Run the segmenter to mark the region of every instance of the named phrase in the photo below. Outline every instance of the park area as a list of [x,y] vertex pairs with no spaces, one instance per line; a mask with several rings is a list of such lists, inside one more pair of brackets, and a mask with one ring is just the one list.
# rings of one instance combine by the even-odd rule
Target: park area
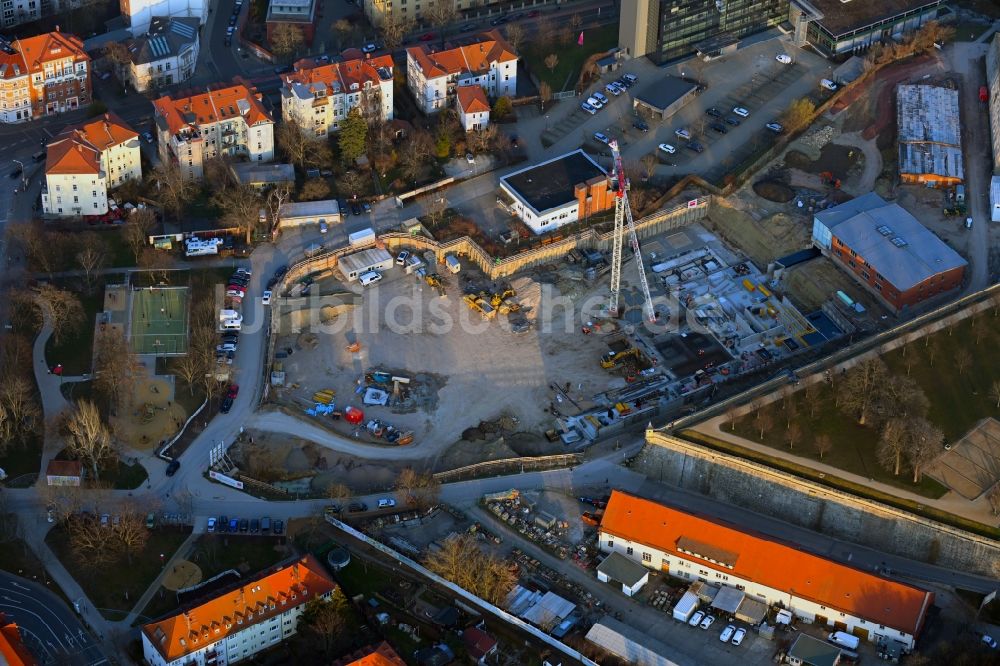
[[133,289],[130,293],[131,298],[128,335],[131,342],[133,351],[137,354],[174,355],[186,353],[188,338],[188,287],[169,287],[157,286],[139,289]]
[[[872,415],[863,426],[855,412],[845,409],[837,388],[848,381],[848,375],[832,376],[828,381],[811,384],[798,391],[788,390],[782,398],[766,405],[752,405],[749,411],[732,421],[727,417],[721,429],[785,452],[932,498],[942,497],[951,487],[971,500],[977,495],[966,473],[961,490],[942,471],[942,463],[959,456],[970,459],[968,450],[976,446],[980,457],[990,452],[976,444],[985,437],[979,423],[1000,413],[1000,380],[996,370],[1000,365],[1000,351],[995,310],[987,310],[927,336],[915,339],[881,357],[890,372],[886,384],[913,394],[921,391],[926,401],[905,396],[901,400],[922,403],[923,418],[942,435],[942,445],[920,457],[921,478],[914,483],[913,466],[903,454],[900,474],[894,474],[892,461],[880,463],[879,446],[887,425],[891,420],[891,412],[880,418],[877,400],[873,401]],[[981,493],[997,480],[981,477],[988,465],[979,465],[973,480]],[[975,427],[977,437],[965,437]],[[920,418],[915,411],[909,420]]]
[[[618,23],[599,27],[583,30],[584,39],[582,46],[577,43],[579,32],[568,32],[570,39],[565,45],[557,45],[548,40],[529,43],[523,47],[523,57],[531,72],[541,81],[547,82],[553,92],[575,89],[582,68],[587,59],[596,54],[604,53],[618,45]],[[552,68],[545,60],[554,54],[558,57],[556,63]],[[556,32],[557,42],[561,33]],[[567,31],[568,26],[562,30]]]

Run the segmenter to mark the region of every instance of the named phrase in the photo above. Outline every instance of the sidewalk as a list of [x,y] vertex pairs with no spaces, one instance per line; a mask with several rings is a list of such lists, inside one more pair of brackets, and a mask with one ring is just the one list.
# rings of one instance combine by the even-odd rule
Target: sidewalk
[[201,534],[193,529],[188,537],[177,549],[163,567],[161,571],[136,603],[125,619],[118,624],[127,631],[159,590],[162,585],[162,580],[166,572],[170,570],[178,560],[185,559],[194,540]]

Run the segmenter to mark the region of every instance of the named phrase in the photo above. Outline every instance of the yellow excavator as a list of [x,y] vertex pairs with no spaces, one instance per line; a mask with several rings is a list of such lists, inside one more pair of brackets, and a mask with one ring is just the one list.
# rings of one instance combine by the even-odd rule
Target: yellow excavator
[[[509,300],[516,295],[515,291],[509,287],[488,296],[490,304],[494,307],[498,309],[501,315],[506,315],[512,312],[518,312],[521,308],[520,304]],[[481,293],[480,298],[486,298],[487,294]]]
[[480,313],[484,319],[490,319],[494,317],[497,311],[490,303],[490,302],[481,296],[471,295],[472,294],[463,296],[463,299],[469,307],[472,310]]
[[637,360],[641,357],[641,353],[639,349],[634,347],[630,347],[622,350],[610,350],[601,357],[600,364],[603,369],[611,369],[623,363],[628,359],[633,357]]

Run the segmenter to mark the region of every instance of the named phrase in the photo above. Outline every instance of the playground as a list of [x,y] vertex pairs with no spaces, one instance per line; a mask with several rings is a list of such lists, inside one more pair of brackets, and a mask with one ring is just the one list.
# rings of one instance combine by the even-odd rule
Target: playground
[[162,440],[173,436],[188,418],[184,407],[174,400],[173,376],[140,376],[137,380],[129,403],[120,407],[116,415],[111,418],[118,438],[136,450],[144,451],[151,450]]
[[186,354],[188,346],[188,287],[175,287],[155,286],[143,288],[133,288],[130,293],[130,302],[128,324],[128,335],[133,352],[140,355],[152,355],[161,356]]

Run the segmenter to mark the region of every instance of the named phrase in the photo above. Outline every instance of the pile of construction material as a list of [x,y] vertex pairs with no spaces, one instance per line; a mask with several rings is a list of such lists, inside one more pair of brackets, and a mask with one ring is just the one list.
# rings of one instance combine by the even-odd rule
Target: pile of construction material
[[562,559],[567,559],[570,550],[565,540],[569,524],[537,508],[535,504],[524,498],[516,489],[508,492],[484,496],[483,501],[487,509],[503,522],[527,538],[544,547]]

